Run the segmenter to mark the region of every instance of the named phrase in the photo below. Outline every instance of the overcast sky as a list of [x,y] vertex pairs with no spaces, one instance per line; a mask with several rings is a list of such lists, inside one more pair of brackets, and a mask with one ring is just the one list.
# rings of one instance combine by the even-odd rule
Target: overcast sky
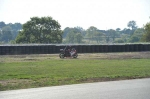
[[4,21],[6,23],[14,23],[18,22],[23,24],[29,20],[30,20],[30,17],[38,16],[39,17],[46,16],[50,16],[54,19],[58,21],[60,23],[62,30],[66,27],[74,27],[79,26],[85,29],[89,28],[90,26],[94,26],[101,30],[121,28],[121,29],[126,28],[127,28],[127,23],[132,20],[136,21],[138,27],[143,27],[143,25],[150,21],[150,0],[0,0],[0,21]]

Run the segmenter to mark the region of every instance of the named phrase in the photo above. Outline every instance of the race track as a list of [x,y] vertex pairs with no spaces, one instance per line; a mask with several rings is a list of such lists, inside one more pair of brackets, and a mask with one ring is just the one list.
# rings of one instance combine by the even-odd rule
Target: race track
[[20,90],[2,91],[0,93],[0,99],[150,99],[150,78],[148,78],[146,79],[127,80],[117,81],[104,82],[92,83],[81,84],[69,85],[60,86],[48,87],[39,88],[25,89]]

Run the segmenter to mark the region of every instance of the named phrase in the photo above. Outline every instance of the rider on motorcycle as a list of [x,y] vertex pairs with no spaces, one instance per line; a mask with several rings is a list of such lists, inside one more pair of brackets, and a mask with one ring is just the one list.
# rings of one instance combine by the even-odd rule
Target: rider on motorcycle
[[71,56],[75,54],[75,49],[70,46],[69,45],[66,49],[66,50],[68,53],[68,55],[69,53],[71,57],[73,57]]

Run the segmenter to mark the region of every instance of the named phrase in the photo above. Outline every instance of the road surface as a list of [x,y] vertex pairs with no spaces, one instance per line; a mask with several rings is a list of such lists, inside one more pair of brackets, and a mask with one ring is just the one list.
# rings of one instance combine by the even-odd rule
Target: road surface
[[66,85],[62,86],[46,87],[38,88],[24,89],[18,90],[4,91],[0,91],[0,99],[150,99],[150,78],[146,79],[141,79],[131,80],[113,81],[107,82],[89,83],[84,84]]

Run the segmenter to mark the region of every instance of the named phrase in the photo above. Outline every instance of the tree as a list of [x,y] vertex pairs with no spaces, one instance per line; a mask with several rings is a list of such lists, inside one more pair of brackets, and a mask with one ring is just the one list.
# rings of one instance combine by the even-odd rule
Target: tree
[[10,23],[6,25],[9,26],[10,26],[12,30],[13,39],[14,41],[17,36],[19,32],[22,28],[22,24],[18,23],[13,23],[15,24]]
[[85,37],[86,32],[82,27],[78,26],[77,27],[73,27],[79,32],[77,33],[81,33],[83,37],[84,35]]
[[12,32],[11,27],[7,26],[6,26],[4,27],[3,27],[1,32],[0,39],[1,42],[8,43],[11,39],[12,41]]
[[77,26],[77,27],[72,28],[66,27],[63,31],[63,38],[66,38],[68,33],[72,32],[73,30],[75,33],[79,33],[83,35],[81,36],[84,36],[86,32],[82,27]]
[[74,40],[75,34],[72,30],[71,32],[67,34],[66,41],[68,43],[74,43]]
[[137,29],[136,22],[137,21],[131,20],[133,21],[129,21],[127,25],[127,26],[133,30]]
[[15,39],[18,34],[19,30],[23,29],[22,28],[22,24],[18,23],[12,24],[13,23],[5,24],[6,23],[2,21],[1,23],[0,21],[0,29],[1,33],[0,36],[0,41],[3,43],[9,43],[11,39],[11,43],[13,39],[14,41]]
[[63,36],[62,34],[63,38],[66,38],[67,34],[71,31],[71,28],[67,27],[63,30]]
[[23,25],[23,30],[19,32],[19,33],[15,41],[17,42],[15,43],[61,43],[62,41],[62,31],[60,30],[61,26],[58,22],[53,19],[51,18],[53,17],[40,17],[42,18],[36,17],[32,17],[31,19],[24,24]]
[[89,44],[92,39],[93,42],[94,36],[94,35],[97,31],[98,29],[96,27],[92,26],[87,29],[87,34],[86,35],[89,39]]
[[79,43],[83,43],[82,42],[83,37],[82,37],[81,33],[76,33],[75,36],[75,42]]
[[83,37],[81,33],[76,32],[76,31],[73,30],[69,32],[66,37],[66,41],[64,42],[69,43],[82,43],[82,41]]
[[100,43],[100,42],[102,39],[103,33],[99,31],[98,31],[94,33],[94,39],[98,42],[96,43]]
[[17,31],[22,29],[22,24],[18,23],[13,23],[15,24],[10,23],[6,25],[9,26],[13,29],[11,30]]
[[118,35],[115,30],[111,29],[109,30],[108,31],[110,36],[113,40],[113,42]]
[[135,21],[129,21],[127,26],[132,29],[130,31],[129,33],[131,37],[132,36],[134,32],[137,28],[136,23]]
[[5,22],[1,21],[3,22],[0,22],[0,28],[2,28],[6,26]]
[[120,28],[116,28],[116,30],[118,33],[121,29]]
[[144,27],[144,34],[141,40],[145,42],[150,42],[150,22],[148,22]]
[[124,43],[124,40],[121,38],[116,39],[114,42],[117,43]]
[[143,34],[144,30],[143,28],[139,28],[136,30],[135,31],[129,40],[129,42],[134,43],[135,42],[139,42],[140,41]]

